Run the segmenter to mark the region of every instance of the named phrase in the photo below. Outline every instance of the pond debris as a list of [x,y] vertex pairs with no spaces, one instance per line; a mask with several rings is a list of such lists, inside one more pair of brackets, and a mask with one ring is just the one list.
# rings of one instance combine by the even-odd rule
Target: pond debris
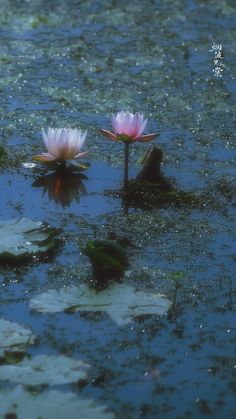
[[37,164],[32,162],[24,162],[21,164],[23,168],[28,169],[33,169],[38,166],[37,165]]
[[91,240],[87,242],[84,252],[90,259],[93,269],[94,277],[100,279],[105,280],[109,278],[119,278],[123,275],[129,264],[127,255],[126,250],[122,245],[117,242],[112,240],[105,239],[103,240]]

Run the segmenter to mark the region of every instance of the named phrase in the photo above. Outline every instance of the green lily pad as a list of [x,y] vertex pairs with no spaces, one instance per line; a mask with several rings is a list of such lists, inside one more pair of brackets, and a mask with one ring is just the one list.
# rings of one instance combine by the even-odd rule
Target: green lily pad
[[78,381],[87,377],[87,373],[89,366],[82,361],[63,356],[55,356],[39,355],[32,358],[33,359],[24,358],[23,361],[16,365],[0,365],[0,374],[1,380],[6,380],[10,382],[33,386],[44,385],[42,384],[53,385],[66,384]]
[[27,218],[23,218],[19,220],[0,221],[0,262],[8,262],[21,260],[36,255],[44,253],[48,251],[55,246],[55,242],[54,237],[58,234],[59,230],[50,227],[42,221],[35,222]]
[[14,323],[4,319],[0,319],[0,358],[5,358],[9,359],[11,353],[11,359],[16,358],[14,359],[19,359],[19,353],[24,354],[26,349],[29,344],[34,344],[37,338],[30,329],[24,327],[17,323]]
[[96,402],[90,399],[84,399],[73,393],[69,392],[65,393],[55,390],[48,391],[38,394],[26,392],[21,386],[18,386],[12,389],[0,392],[0,418],[8,418],[40,419],[63,419],[67,417],[71,419],[76,419],[80,418],[87,419],[115,419],[115,415],[112,413],[107,411],[105,406],[100,406],[96,404]]
[[122,284],[114,284],[104,290],[98,292],[83,283],[78,287],[72,286],[56,290],[52,289],[33,298],[30,302],[30,307],[35,310],[46,313],[52,313],[64,311],[71,312],[81,311],[98,312],[105,312],[120,326],[127,324],[135,318],[139,316],[153,314],[160,316],[164,314],[169,309],[171,302],[161,294],[154,292],[139,291],[130,286]]

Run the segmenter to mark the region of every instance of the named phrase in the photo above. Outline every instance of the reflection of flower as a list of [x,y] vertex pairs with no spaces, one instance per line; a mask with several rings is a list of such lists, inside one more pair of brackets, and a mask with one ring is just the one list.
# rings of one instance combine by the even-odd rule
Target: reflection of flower
[[80,195],[86,193],[86,189],[81,179],[88,179],[85,175],[72,172],[70,169],[61,167],[54,172],[47,175],[38,177],[32,186],[37,187],[43,187],[43,192],[48,192],[49,200],[53,199],[56,204],[60,204],[64,208],[69,207],[74,199],[78,203],[80,200]]
[[104,135],[109,139],[116,141],[122,141],[131,143],[136,141],[143,142],[150,141],[154,139],[157,135],[157,133],[148,134],[146,135],[142,135],[147,123],[147,119],[144,119],[143,114],[139,113],[135,113],[120,111],[116,116],[112,115],[112,124],[113,132],[108,131],[104,129],[101,130]]
[[81,148],[83,147],[86,137],[87,132],[82,133],[81,130],[68,128],[54,129],[49,128],[46,134],[44,130],[42,130],[43,140],[48,151],[48,153],[44,153],[37,155],[33,156],[33,159],[40,161],[46,162],[57,161],[55,160],[62,161],[72,159],[77,159],[86,155],[88,152],[81,152]]

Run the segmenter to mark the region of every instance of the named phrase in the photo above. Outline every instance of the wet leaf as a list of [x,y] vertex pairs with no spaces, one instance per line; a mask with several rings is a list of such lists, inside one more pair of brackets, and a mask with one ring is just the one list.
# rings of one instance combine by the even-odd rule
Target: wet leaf
[[24,353],[28,345],[35,343],[36,337],[31,330],[24,327],[17,323],[13,323],[9,321],[4,319],[0,319],[0,357],[5,357],[6,356],[10,357],[10,353],[12,354],[11,356],[14,357],[14,353]]
[[84,251],[86,255],[90,258],[91,263],[93,267],[94,275],[97,277],[104,279],[110,277],[121,277],[125,270],[128,266],[128,258],[125,249],[121,245],[114,241],[110,240],[96,240],[92,241],[88,241],[88,242]]
[[17,364],[21,362],[24,358],[26,354],[27,353],[23,351],[19,351],[13,350],[11,351],[4,351],[4,359],[6,364]]
[[25,384],[32,386],[36,386],[44,384],[51,385],[67,384],[68,383],[76,382],[87,377],[87,373],[89,366],[82,361],[63,356],[56,356],[38,355],[31,359],[26,358],[20,363],[16,365],[4,365],[0,366],[0,374],[1,380],[6,380],[15,383]]
[[103,290],[98,292],[84,284],[78,287],[72,286],[58,290],[52,289],[44,293],[37,296],[30,301],[30,307],[40,312],[51,312],[70,311],[73,307],[73,311],[105,312],[120,326],[128,323],[136,317],[151,314],[162,315],[169,309],[171,302],[161,294],[153,292],[139,291],[130,286],[122,284],[115,284]]
[[81,398],[70,392],[64,393],[54,390],[38,394],[26,392],[21,386],[16,386],[18,387],[6,391],[0,392],[0,417],[4,418],[9,417],[29,419],[63,419],[67,417],[71,419],[76,419],[80,418],[87,419],[113,419],[115,418],[114,414],[106,411],[106,407],[97,405],[93,400]]
[[46,252],[55,246],[54,236],[58,234],[58,230],[50,227],[46,224],[40,221],[36,222],[26,218],[18,220],[0,221],[0,262],[9,262],[24,259],[28,257]]

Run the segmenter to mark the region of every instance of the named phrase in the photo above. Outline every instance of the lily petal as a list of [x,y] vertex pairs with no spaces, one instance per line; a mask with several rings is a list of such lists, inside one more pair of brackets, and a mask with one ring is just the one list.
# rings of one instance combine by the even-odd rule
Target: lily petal
[[160,135],[157,133],[150,133],[152,134],[147,134],[139,137],[136,141],[142,142],[146,142],[150,141],[154,139],[158,136]]
[[75,156],[72,158],[75,159],[83,157],[89,153],[87,152],[80,152]]
[[33,159],[37,161],[48,162],[57,160],[57,158],[49,153],[43,153],[38,155],[32,156],[32,160]]
[[103,129],[101,129],[101,132],[109,139],[113,141],[116,141],[117,140],[117,136],[113,133],[107,130]]
[[140,117],[138,122],[136,131],[137,133],[134,138],[138,140],[142,135],[141,135],[145,129],[147,123],[147,119],[144,120],[143,115],[140,116],[142,117]]

